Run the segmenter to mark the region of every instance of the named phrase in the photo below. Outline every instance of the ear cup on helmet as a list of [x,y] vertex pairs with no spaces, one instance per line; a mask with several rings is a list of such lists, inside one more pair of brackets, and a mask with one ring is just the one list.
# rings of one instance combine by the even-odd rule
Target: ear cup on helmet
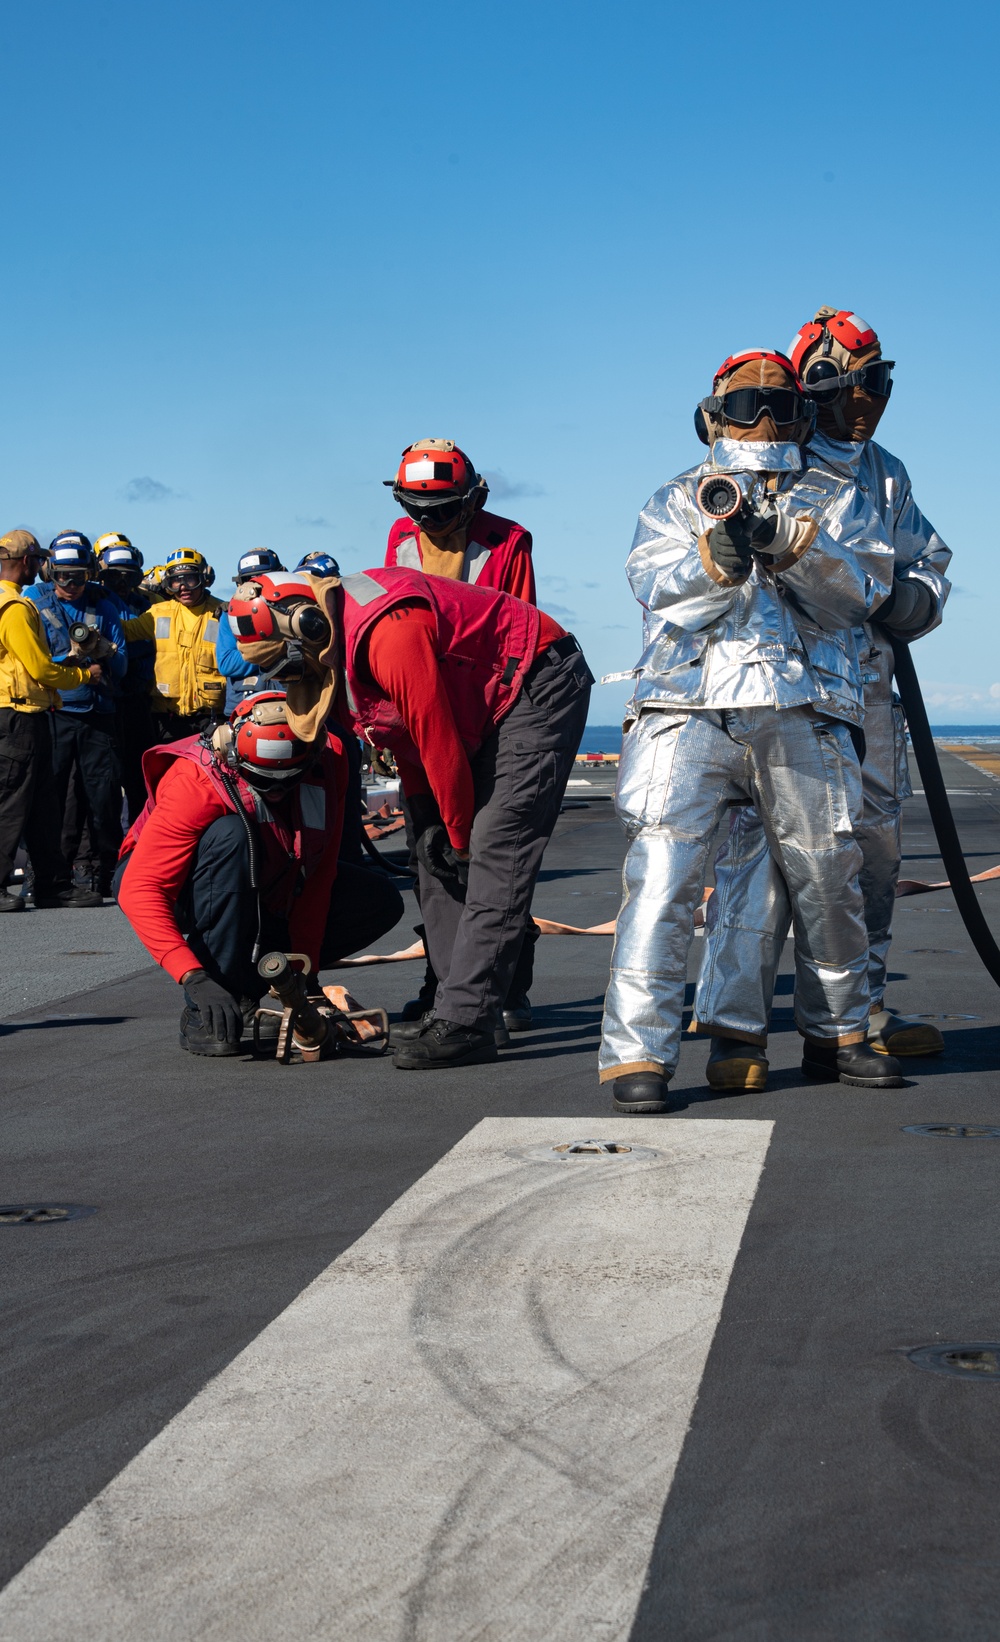
[[702,406],[699,402],[694,411],[694,426],[697,437],[704,445],[709,446],[711,442]]

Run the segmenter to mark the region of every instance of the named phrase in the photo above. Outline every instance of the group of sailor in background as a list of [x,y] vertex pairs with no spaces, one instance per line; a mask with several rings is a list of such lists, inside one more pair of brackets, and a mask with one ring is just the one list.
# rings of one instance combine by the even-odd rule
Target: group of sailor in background
[[[695,999],[694,1028],[712,1037],[707,1080],[716,1090],[762,1089],[767,1078],[766,1042],[777,964],[791,924],[795,945],[795,1021],[804,1040],[804,1073],[873,1089],[900,1085],[899,1055],[940,1052],[938,1030],[893,1016],[884,1001],[892,908],[899,868],[901,803],[909,794],[903,715],[893,697],[891,635],[911,642],[941,622],[950,552],[913,502],[907,470],[872,438],[890,396],[893,362],[883,359],[877,333],[854,313],[824,307],[795,334],[788,355],[756,348],[726,358],[696,414],[696,430],[710,449],[709,459],[658,490],[642,510],[626,571],[644,613],[644,643],[624,737],[616,802],[629,842],[600,1053],[600,1077],[613,1085],[615,1108],[632,1112],[664,1112],[678,1055],[689,944],[719,825],[729,817],[708,909],[708,936]],[[736,506],[728,517],[706,518],[704,482],[730,473]]]

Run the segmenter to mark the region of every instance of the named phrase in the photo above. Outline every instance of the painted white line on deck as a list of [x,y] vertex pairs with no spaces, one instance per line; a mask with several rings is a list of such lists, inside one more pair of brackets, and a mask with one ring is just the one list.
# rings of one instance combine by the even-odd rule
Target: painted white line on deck
[[[0,1595],[2,1635],[71,1634],[77,1642],[192,1642],[272,1642],[289,1637],[358,1642],[560,1642],[627,1637],[770,1137],[769,1121],[599,1119],[485,1119],[317,1279],[45,1548]],[[525,1161],[519,1149],[596,1134],[660,1151],[648,1162],[608,1157],[565,1164]]]

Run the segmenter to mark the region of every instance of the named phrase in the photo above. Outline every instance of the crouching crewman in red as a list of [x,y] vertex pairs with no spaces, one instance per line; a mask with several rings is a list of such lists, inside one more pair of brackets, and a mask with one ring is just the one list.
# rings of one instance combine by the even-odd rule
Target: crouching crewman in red
[[348,765],[340,740],[322,730],[312,741],[298,739],[289,723],[283,695],[266,691],[241,701],[229,722],[213,733],[151,748],[142,759],[149,799],[125,838],[113,888],[121,908],[151,956],[184,988],[180,1047],[200,1055],[239,1055],[242,1034],[251,1029],[257,1004],[267,987],[255,969],[258,956],[273,949],[307,953],[313,973],[379,938],[403,916],[402,897],[383,872],[338,862]]
[[289,714],[327,714],[340,687],[356,728],[372,745],[393,750],[415,826],[422,916],[430,960],[439,980],[433,1008],[419,1021],[394,1030],[396,1068],[411,1070],[457,1067],[496,1060],[495,1033],[519,952],[538,868],[556,819],[586,720],[592,678],[576,640],[536,607],[503,592],[402,568],[380,568],[304,586],[294,578],[261,576],[240,588],[229,609],[240,650],[273,673],[288,661]]

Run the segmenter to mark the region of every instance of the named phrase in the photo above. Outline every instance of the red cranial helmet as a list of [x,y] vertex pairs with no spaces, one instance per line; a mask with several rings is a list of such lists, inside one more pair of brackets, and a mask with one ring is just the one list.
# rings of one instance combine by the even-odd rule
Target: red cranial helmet
[[238,641],[252,642],[274,638],[292,638],[319,642],[330,637],[329,623],[317,603],[315,581],[308,574],[284,572],[258,575],[254,580],[241,583],[229,603],[229,613],[233,630]]
[[230,720],[231,736],[227,751],[227,762],[235,765],[251,784],[262,779],[268,782],[287,782],[298,778],[315,755],[316,746],[297,739],[288,723],[286,698],[279,692],[261,692],[238,704]]
[[427,531],[443,533],[469,520],[484,505],[489,487],[464,453],[450,440],[426,439],[404,449],[395,480],[383,482],[390,486],[397,503]]
[[846,310],[819,310],[825,317],[815,319],[802,326],[793,338],[789,348],[789,354],[796,372],[800,373],[805,356],[826,334],[850,353],[869,350],[878,340],[875,330],[856,314]]

